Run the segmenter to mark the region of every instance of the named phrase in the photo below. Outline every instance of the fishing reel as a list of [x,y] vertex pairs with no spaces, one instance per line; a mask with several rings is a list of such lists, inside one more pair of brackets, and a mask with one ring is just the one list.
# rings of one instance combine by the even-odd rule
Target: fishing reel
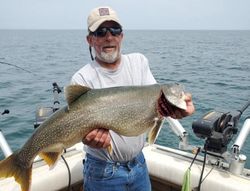
[[238,132],[237,126],[240,118],[243,112],[250,104],[250,102],[248,102],[242,109],[234,112],[227,112],[211,111],[209,112],[199,119],[193,122],[192,127],[193,131],[197,137],[201,138],[206,140],[204,148],[208,151],[215,153],[223,154],[223,153],[227,151],[227,146],[232,139],[234,135]]
[[238,115],[234,115],[229,112],[226,113],[222,112],[214,111],[210,111],[201,118],[196,121],[194,121],[192,125],[193,131],[197,137],[201,138],[206,139],[206,149],[213,152],[222,154],[223,153],[227,150],[227,146],[228,144],[231,140],[234,134],[236,134],[238,130],[236,127],[238,122]]
[[11,112],[7,109],[4,110],[4,111],[0,113],[2,115],[9,114]]

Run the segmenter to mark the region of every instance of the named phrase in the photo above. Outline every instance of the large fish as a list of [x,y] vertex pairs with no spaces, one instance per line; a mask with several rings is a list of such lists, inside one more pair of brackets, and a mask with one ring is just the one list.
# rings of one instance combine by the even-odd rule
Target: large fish
[[65,91],[65,94],[68,105],[62,108],[56,112],[36,129],[36,130],[20,150],[14,153],[6,159],[0,162],[0,177],[10,177],[14,176],[15,179],[21,186],[22,191],[28,191],[30,187],[32,170],[32,165],[34,158],[38,155],[44,159],[49,166],[53,165],[60,156],[63,150],[81,141],[83,137],[87,135],[92,130],[96,128],[104,128],[112,130],[124,136],[136,136],[145,132],[151,129],[149,136],[149,142],[153,142],[162,123],[163,118],[171,115],[176,108],[182,109],[186,110],[186,104],[184,100],[183,87],[177,84],[168,84],[162,85],[157,84],[146,86],[129,86],[98,89],[92,89],[78,85],[68,86]]

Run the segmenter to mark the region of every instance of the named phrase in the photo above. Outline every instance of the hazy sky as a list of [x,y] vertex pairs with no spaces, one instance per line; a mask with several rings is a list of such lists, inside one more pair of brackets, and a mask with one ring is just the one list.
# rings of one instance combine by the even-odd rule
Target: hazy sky
[[0,29],[86,29],[86,19],[91,9],[97,6],[106,5],[113,7],[117,12],[123,24],[124,28],[129,29],[219,29],[237,29],[250,30],[250,0],[0,0]]

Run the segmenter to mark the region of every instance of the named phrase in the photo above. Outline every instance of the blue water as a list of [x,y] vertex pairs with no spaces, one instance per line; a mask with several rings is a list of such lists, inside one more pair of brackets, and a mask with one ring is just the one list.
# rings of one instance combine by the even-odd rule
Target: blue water
[[[181,122],[189,134],[189,138],[190,144],[203,144],[204,140],[199,139],[193,134],[191,126],[193,121],[199,118],[207,112],[214,109],[221,111],[234,111],[241,108],[250,98],[250,31],[125,31],[123,49],[123,53],[140,52],[144,54],[148,57],[151,69],[155,77],[159,83],[170,82],[178,82],[185,85],[186,91],[193,93],[193,98],[196,108],[196,112],[193,116],[182,119]],[[73,73],[90,61],[90,58],[85,38],[87,31],[73,30],[0,30],[0,61],[16,65],[25,69],[27,71],[8,65],[4,65],[0,64],[0,112],[8,108],[11,113],[0,117],[0,126],[8,142],[13,150],[20,148],[33,132],[33,124],[35,120],[35,111],[40,106],[52,106],[53,97],[52,90],[52,83],[56,82],[62,87],[68,84]],[[169,129],[166,123],[156,143],[177,148],[179,139]],[[250,136],[243,147],[242,152],[250,159]],[[250,108],[243,114],[238,127],[240,129],[245,118],[250,115]],[[63,106],[65,102],[62,94],[60,100]],[[229,149],[236,137],[235,135],[229,145]],[[247,167],[250,167],[250,160],[247,163]],[[4,157],[0,151],[0,158]]]

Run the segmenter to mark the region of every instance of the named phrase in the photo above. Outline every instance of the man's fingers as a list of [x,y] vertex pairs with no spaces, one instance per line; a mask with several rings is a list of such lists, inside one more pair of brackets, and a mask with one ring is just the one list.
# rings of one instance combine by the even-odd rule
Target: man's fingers
[[109,131],[104,129],[99,129],[99,130],[96,137],[95,138],[96,146],[99,148],[105,148],[110,145],[110,140]]
[[107,148],[110,144],[111,139],[109,133],[109,131],[105,129],[99,128],[100,129],[95,129],[93,130],[85,136],[82,140],[83,143],[91,147],[96,148]]
[[83,138],[82,142],[83,141],[85,143],[89,143],[90,142],[96,137],[98,130],[99,129],[95,129],[91,131]]

